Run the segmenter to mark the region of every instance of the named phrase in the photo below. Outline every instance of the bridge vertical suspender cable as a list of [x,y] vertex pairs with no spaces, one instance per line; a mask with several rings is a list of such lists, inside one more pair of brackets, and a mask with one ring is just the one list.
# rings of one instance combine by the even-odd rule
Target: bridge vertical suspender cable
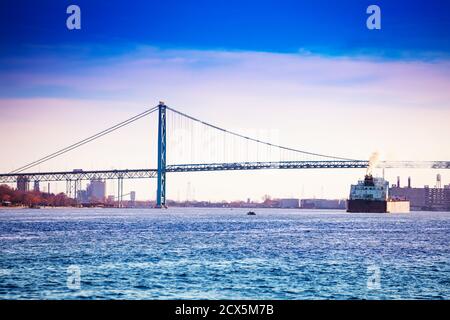
[[[331,159],[338,160],[355,161],[359,161],[356,159],[346,158],[335,156],[316,153],[306,151],[287,147],[280,145],[267,142],[247,136],[231,131],[222,128],[217,126],[188,115],[177,110],[173,108],[166,106],[167,109],[193,121],[209,127],[217,130],[223,132],[223,133],[233,137],[238,137],[249,141],[256,142],[257,144],[257,154],[263,153],[264,155],[264,150],[259,148],[258,146],[262,145],[270,147],[278,148],[282,150],[298,153],[306,155],[314,156]],[[226,141],[225,136],[223,141]]]

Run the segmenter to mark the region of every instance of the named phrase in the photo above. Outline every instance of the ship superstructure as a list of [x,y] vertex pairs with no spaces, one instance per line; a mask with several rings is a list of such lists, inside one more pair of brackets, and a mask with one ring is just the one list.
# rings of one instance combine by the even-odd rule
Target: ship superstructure
[[388,194],[389,185],[388,181],[387,181],[382,178],[375,178],[371,175],[366,175],[364,180],[359,180],[357,185],[351,185],[350,195],[350,199],[370,200],[374,200],[383,201],[387,200]]
[[370,174],[366,174],[364,180],[357,181],[359,182],[355,185],[351,185],[350,196],[347,205],[347,212],[365,212],[382,213],[387,212],[391,213],[398,212],[409,212],[409,201],[401,199],[391,199],[389,196],[389,183],[383,178],[378,178],[374,177]]

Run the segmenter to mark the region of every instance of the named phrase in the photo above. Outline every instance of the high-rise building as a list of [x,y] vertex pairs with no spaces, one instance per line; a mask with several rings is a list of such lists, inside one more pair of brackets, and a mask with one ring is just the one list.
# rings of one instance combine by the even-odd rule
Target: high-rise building
[[19,177],[17,180],[17,190],[26,192],[29,191],[29,178],[27,177]]
[[87,195],[89,199],[90,202],[103,202],[105,201],[106,191],[106,185],[105,181],[99,180],[91,180],[87,187]]
[[77,200],[80,204],[84,204],[89,203],[89,198],[86,190],[81,190],[77,191]]

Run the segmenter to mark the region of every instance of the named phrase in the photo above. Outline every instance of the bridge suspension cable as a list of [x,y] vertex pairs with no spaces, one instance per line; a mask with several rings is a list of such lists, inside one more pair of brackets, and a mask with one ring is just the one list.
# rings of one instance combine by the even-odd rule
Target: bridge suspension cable
[[70,151],[80,147],[88,143],[128,125],[142,118],[147,116],[152,113],[159,108],[156,106],[132,117],[128,119],[106,129],[82,140],[68,146],[57,151],[47,155],[37,160],[27,164],[10,172],[10,174],[19,173],[24,171],[55,158],[64,154]]
[[215,125],[208,123],[167,106],[166,108],[171,111],[181,116],[206,126],[220,131],[227,134],[260,144],[275,148],[305,155],[315,156],[325,158],[336,160],[353,161],[360,161],[356,159],[346,158],[328,155],[310,152],[293,148],[287,147],[253,138],[248,136],[224,129]]

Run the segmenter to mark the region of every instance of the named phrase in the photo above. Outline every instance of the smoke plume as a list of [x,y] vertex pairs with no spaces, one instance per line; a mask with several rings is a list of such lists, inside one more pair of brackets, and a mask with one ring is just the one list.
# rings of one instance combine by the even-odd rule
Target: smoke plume
[[366,175],[372,175],[372,172],[373,170],[377,165],[379,161],[379,153],[377,152],[373,152],[369,159],[369,163],[367,168]]

